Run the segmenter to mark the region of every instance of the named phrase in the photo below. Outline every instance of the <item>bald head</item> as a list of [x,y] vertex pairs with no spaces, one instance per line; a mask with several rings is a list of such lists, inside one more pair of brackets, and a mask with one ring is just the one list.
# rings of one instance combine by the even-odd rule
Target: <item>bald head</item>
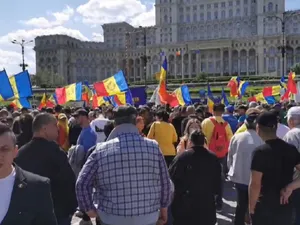
[[55,119],[54,115],[47,113],[41,113],[36,116],[33,121],[32,128],[33,132],[38,132],[45,126],[56,122],[56,117]]

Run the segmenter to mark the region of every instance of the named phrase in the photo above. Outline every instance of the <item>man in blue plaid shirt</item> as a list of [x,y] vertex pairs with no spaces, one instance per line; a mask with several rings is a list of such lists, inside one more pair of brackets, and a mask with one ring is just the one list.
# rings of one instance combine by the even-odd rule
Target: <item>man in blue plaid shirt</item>
[[88,159],[81,172],[77,181],[76,188],[77,196],[79,207],[91,217],[99,216],[103,225],[152,225],[159,224],[164,225],[167,221],[167,208],[171,202],[173,191],[173,187],[164,158],[157,143],[141,136],[135,125],[137,113],[136,108],[129,106],[123,106],[116,109],[114,113],[116,127],[112,132],[106,142],[98,144],[95,150]]

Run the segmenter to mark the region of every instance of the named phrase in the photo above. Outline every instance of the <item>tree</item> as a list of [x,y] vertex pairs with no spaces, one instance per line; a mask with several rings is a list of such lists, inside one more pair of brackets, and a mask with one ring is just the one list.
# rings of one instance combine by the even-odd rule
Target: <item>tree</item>
[[32,76],[32,85],[34,85],[43,88],[59,87],[65,85],[64,77],[59,75],[60,74],[54,74],[50,72],[42,71],[37,73],[35,74],[37,75]]
[[296,76],[298,74],[299,76],[300,72],[300,64],[298,64],[300,63],[296,64],[292,67],[292,71],[295,72]]

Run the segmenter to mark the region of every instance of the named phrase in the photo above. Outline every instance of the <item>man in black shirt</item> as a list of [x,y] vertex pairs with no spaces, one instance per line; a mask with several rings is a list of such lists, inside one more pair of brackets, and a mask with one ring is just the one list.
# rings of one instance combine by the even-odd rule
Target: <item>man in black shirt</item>
[[293,181],[294,168],[300,169],[300,155],[295,147],[276,137],[277,123],[277,116],[271,112],[264,112],[257,119],[257,131],[259,135],[266,143],[256,149],[253,155],[251,170],[251,178],[249,188],[249,210],[252,220],[252,225],[292,225],[292,204],[280,205],[280,191]]

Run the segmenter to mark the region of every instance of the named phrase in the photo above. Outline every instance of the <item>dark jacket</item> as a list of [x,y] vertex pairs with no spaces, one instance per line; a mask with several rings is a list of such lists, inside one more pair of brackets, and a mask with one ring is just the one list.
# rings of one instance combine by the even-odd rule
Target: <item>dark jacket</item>
[[183,153],[176,157],[170,167],[170,175],[175,187],[174,199],[171,206],[174,219],[174,224],[182,224],[197,225],[201,220],[201,224],[210,225],[214,225],[216,221],[215,195],[221,190],[221,166],[216,156],[212,153],[202,147],[194,147],[194,148]]
[[51,189],[55,212],[58,222],[62,219],[66,218],[75,212],[77,205],[75,190],[75,186],[76,180],[75,175],[68,161],[67,155],[63,152],[55,142],[50,142],[45,139],[41,138],[33,138],[30,142],[22,147],[19,151],[17,156],[15,160],[16,164],[23,169],[42,176],[49,178],[51,182]]
[[69,127],[69,142],[71,146],[73,145],[77,145],[77,141],[82,129],[80,126],[81,125],[75,124],[70,124]]
[[16,166],[15,167],[15,181],[12,193],[11,200],[8,211],[1,224],[2,225],[16,225],[20,224],[25,225],[57,225],[56,217],[54,213],[52,200],[51,198],[50,183],[49,179],[27,172]]

